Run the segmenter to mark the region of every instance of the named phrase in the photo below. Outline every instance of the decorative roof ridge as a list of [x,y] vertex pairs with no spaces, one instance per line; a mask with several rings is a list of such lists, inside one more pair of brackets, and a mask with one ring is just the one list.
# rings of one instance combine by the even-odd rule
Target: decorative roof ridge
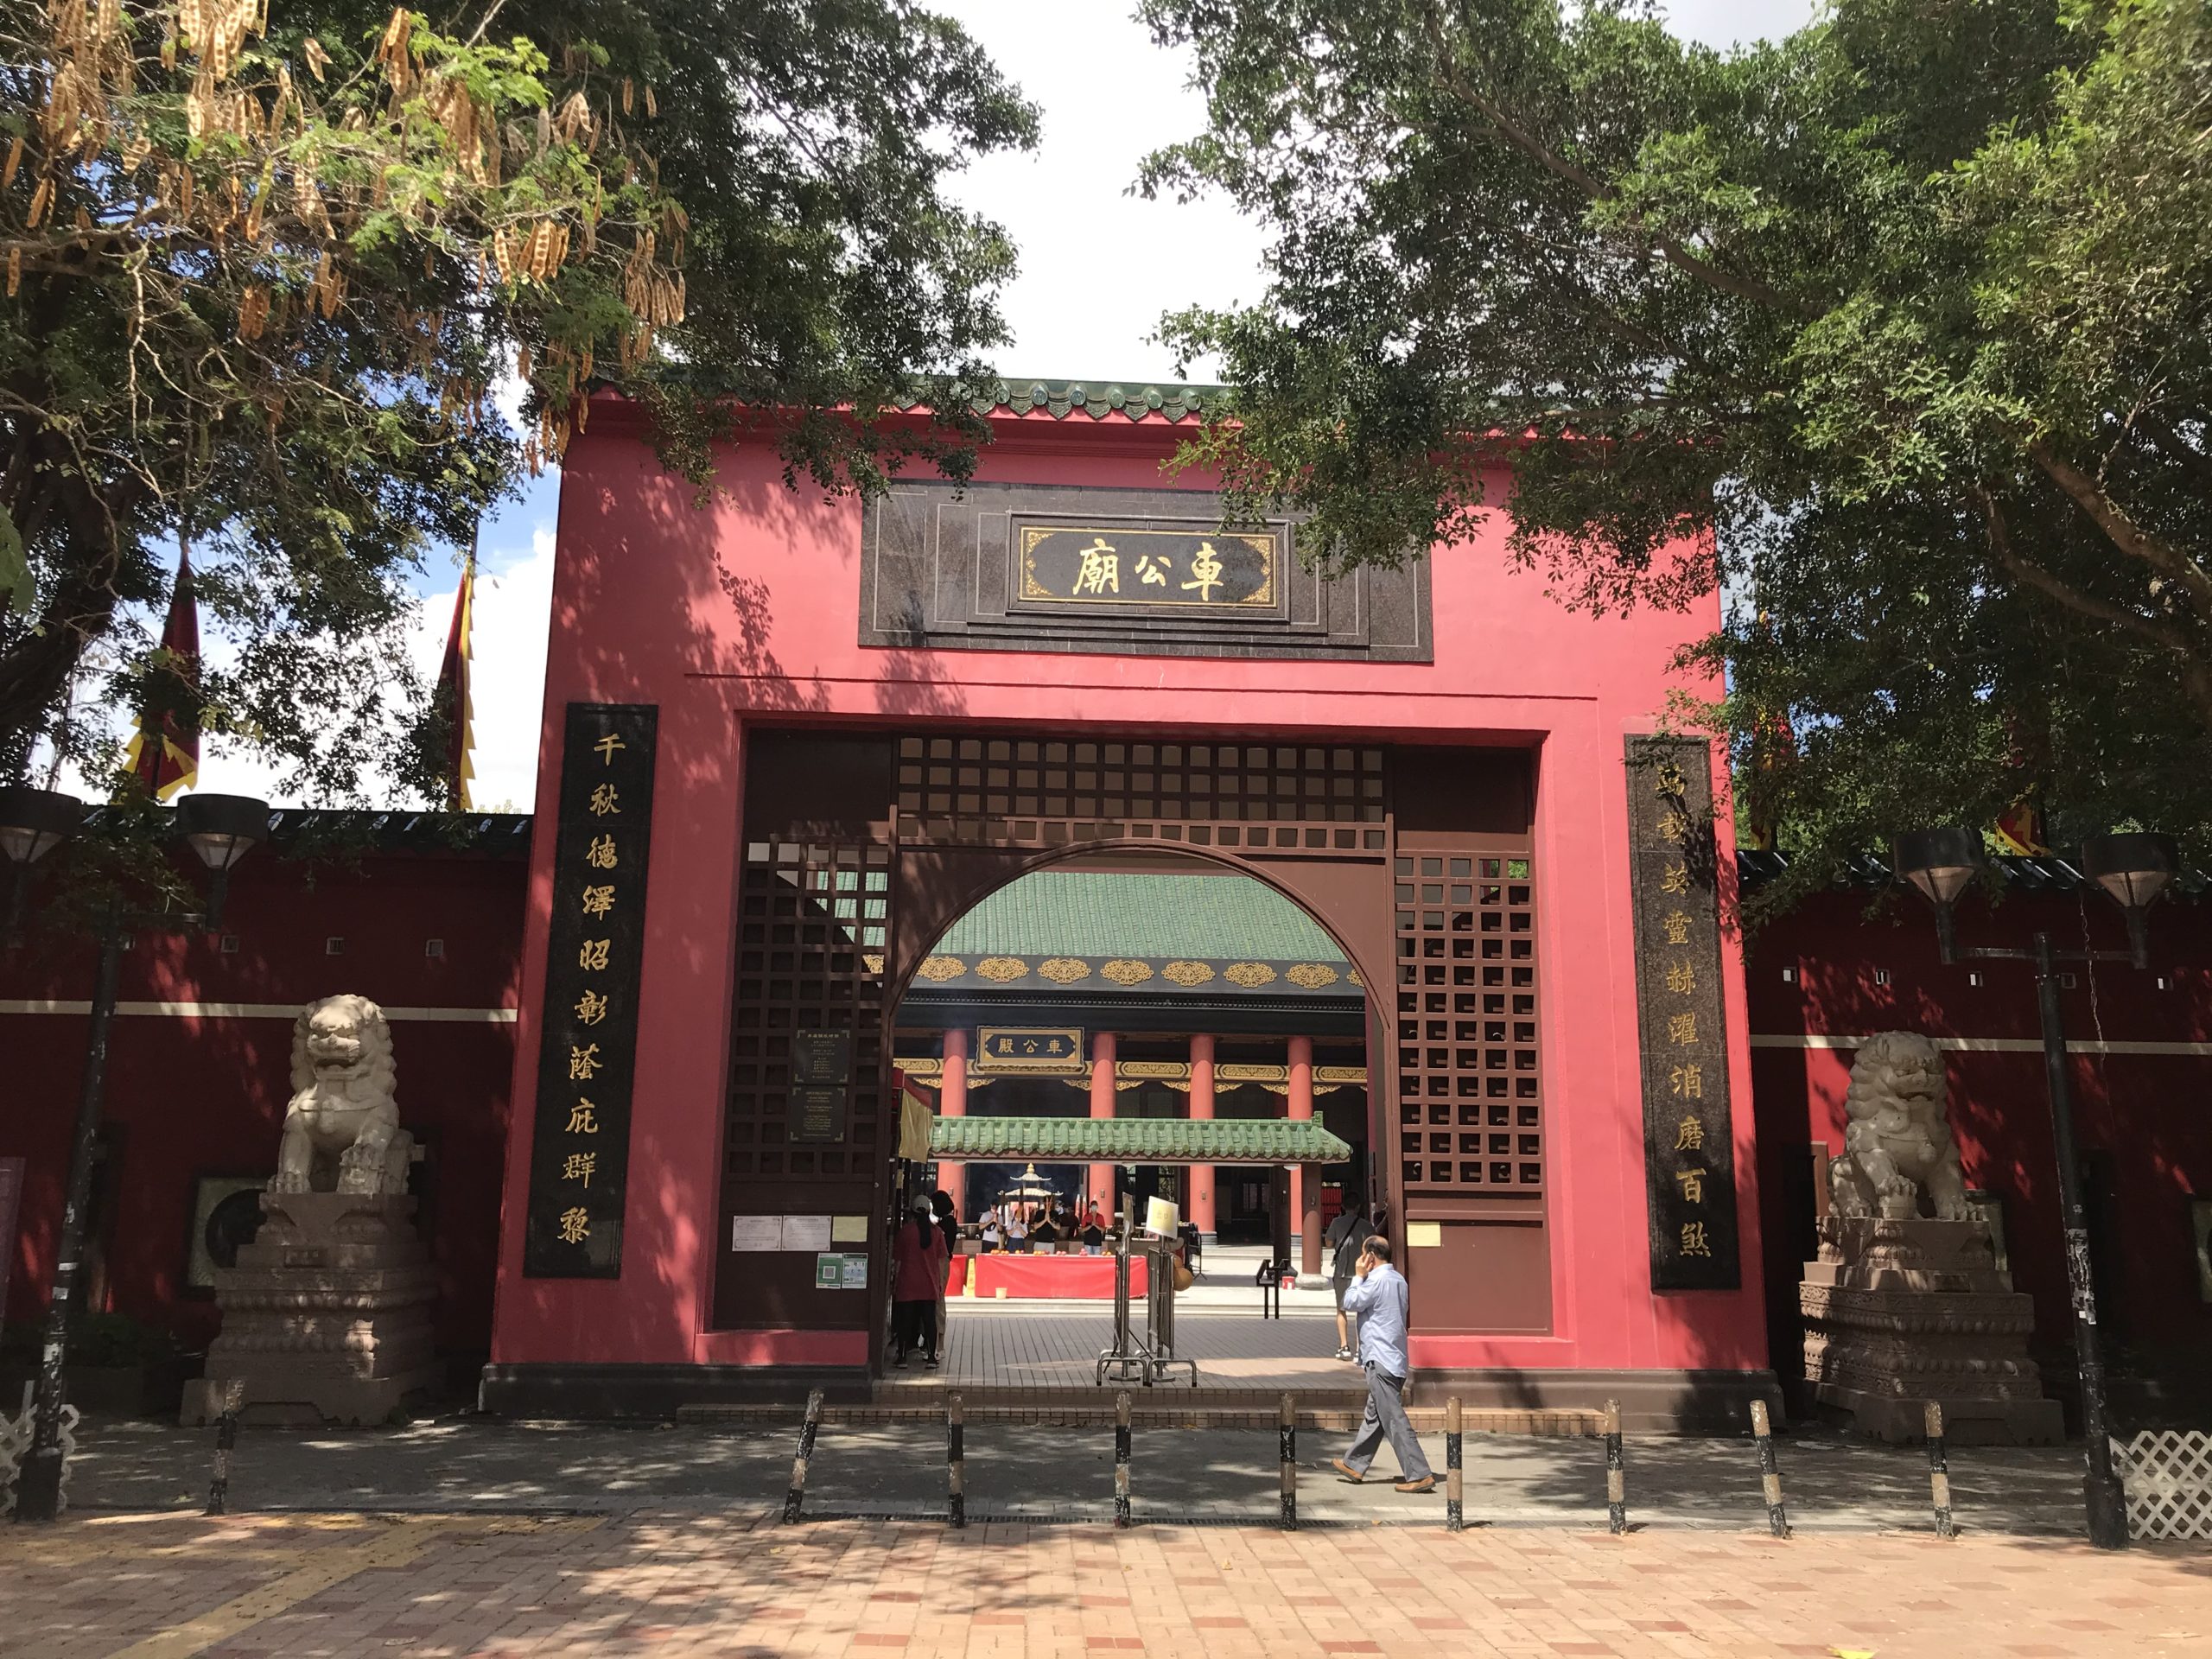
[[[1106,380],[1052,380],[1007,375],[989,382],[985,394],[969,399],[969,407],[977,415],[1008,414],[1024,416],[1041,414],[1060,421],[1077,413],[1101,423],[1118,416],[1132,423],[1155,414],[1170,423],[1200,421],[1207,412],[1226,407],[1233,397],[1233,388],[1217,384]],[[912,397],[895,400],[894,406],[906,410],[925,406],[930,400],[918,388]]]
[[[2075,892],[2088,884],[2075,860],[2052,852],[2040,855],[1993,855],[1987,857],[2004,886],[2027,891]],[[1790,867],[1790,855],[1776,849],[1738,849],[1735,856],[1739,875],[1748,887],[1779,877]],[[1849,860],[1834,886],[1840,888],[1867,888],[1888,886],[1894,879],[1888,860],[1874,855],[1861,855]],[[2195,865],[2184,865],[2173,885],[2174,891],[2196,899],[2212,890],[2212,873]]]
[[[333,808],[285,806],[270,810],[270,845],[285,851],[479,851],[519,855],[528,849],[534,818],[531,812],[431,810],[404,808]],[[97,828],[111,809],[104,804],[89,808],[84,823],[87,830]]]

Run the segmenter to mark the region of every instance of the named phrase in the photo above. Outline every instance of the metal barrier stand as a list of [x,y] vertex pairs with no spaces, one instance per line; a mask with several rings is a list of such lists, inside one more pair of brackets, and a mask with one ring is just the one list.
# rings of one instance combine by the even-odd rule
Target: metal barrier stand
[[1174,1357],[1174,1247],[1172,1240],[1148,1238],[1135,1243],[1147,1265],[1147,1328],[1141,1336],[1135,1332],[1130,1317],[1132,1238],[1126,1229],[1116,1249],[1114,1345],[1098,1355],[1095,1380],[1102,1386],[1110,1370],[1119,1381],[1136,1380],[1147,1389],[1169,1375],[1174,1366],[1188,1367],[1192,1386],[1197,1387],[1198,1370],[1195,1361]]

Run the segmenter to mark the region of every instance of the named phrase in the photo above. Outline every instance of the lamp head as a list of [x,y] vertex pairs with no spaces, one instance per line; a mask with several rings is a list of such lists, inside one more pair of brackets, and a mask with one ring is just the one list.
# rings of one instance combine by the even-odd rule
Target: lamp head
[[1897,877],[1918,890],[1935,909],[1941,960],[1948,964],[1954,960],[1955,940],[1952,906],[1957,897],[1969,886],[1982,867],[1980,840],[1975,832],[1955,827],[1904,833],[1892,842],[1892,867]]
[[2151,833],[2114,833],[2085,837],[2082,849],[2082,869],[2126,912],[2146,909],[2178,874],[2181,866],[2177,844],[2172,836]]
[[1897,878],[1910,884],[1939,909],[1948,906],[1969,886],[1983,865],[1979,836],[1971,831],[1955,827],[1904,833],[1893,839],[1893,868]]
[[76,832],[85,808],[79,798],[60,791],[19,785],[0,786],[0,853],[16,868],[26,867]]
[[2178,845],[2173,837],[2157,833],[2127,832],[2085,837],[2082,850],[2082,870],[2121,906],[2127,925],[2131,957],[2137,968],[2148,966],[2145,912],[2181,871]]
[[256,843],[268,837],[270,810],[265,802],[250,798],[218,794],[194,793],[180,798],[175,810],[179,829],[210,871],[220,874],[232,869]]

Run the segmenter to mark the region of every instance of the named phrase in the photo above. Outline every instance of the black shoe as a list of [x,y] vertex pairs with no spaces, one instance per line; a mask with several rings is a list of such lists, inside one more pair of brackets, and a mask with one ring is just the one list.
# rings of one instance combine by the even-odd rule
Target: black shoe
[[924,1363],[927,1368],[935,1369],[939,1366],[939,1360],[938,1356],[932,1354],[925,1356]]

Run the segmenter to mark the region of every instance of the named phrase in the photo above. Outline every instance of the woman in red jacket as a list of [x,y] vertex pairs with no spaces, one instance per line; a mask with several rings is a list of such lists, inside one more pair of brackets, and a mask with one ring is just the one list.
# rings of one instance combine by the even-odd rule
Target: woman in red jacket
[[903,1366],[914,1346],[924,1347],[925,1365],[938,1365],[938,1295],[947,1277],[948,1255],[941,1230],[936,1224],[930,1198],[922,1196],[915,1200],[911,1215],[899,1226],[893,1245],[893,1326],[896,1365]]

